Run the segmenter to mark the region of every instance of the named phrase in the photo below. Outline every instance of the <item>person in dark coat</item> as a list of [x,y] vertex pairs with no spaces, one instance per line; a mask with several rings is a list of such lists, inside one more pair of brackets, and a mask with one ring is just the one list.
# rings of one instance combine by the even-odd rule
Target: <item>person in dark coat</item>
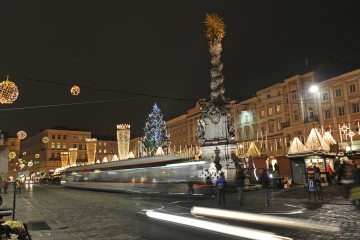
[[222,172],[221,171],[220,176],[217,180],[215,186],[217,187],[219,196],[218,201],[219,199],[219,204],[220,206],[222,201],[225,206],[225,190],[227,186],[227,182],[224,177],[224,173]]
[[239,169],[239,170],[236,177],[236,182],[237,188],[239,195],[238,202],[239,206],[242,206],[243,204],[243,193],[245,182],[246,176],[244,172],[244,169]]
[[265,199],[265,206],[269,206],[270,191],[269,186],[270,188],[270,180],[267,171],[264,169],[262,169],[262,172],[259,181],[262,186]]

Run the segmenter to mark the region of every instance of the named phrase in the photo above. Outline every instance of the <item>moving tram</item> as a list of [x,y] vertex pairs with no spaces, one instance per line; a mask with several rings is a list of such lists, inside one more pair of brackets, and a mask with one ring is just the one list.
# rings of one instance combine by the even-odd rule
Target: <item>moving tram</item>
[[201,187],[204,181],[199,178],[197,173],[203,169],[204,162],[196,160],[191,161],[179,155],[171,156],[157,156],[112,162],[73,167],[67,168],[62,174],[62,179],[61,183],[66,187],[94,190],[107,191],[141,192],[148,193],[188,193],[190,185],[197,184],[198,191],[202,192]]

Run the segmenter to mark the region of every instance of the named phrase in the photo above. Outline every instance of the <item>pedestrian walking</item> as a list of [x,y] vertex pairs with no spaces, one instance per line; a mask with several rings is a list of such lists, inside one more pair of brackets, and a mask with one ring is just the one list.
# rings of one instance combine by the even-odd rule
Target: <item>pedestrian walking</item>
[[270,185],[269,181],[270,181],[268,174],[266,170],[267,169],[261,169],[261,175],[259,180],[261,185],[262,185],[263,190],[262,190],[264,195],[265,201],[265,205],[266,207],[269,206],[270,194],[270,188],[269,190]]
[[236,183],[239,196],[238,197],[238,205],[241,206],[243,205],[243,193],[245,182],[246,176],[242,167],[238,172],[236,178]]
[[227,182],[224,177],[224,173],[222,172],[221,171],[220,176],[217,180],[215,186],[217,187],[219,196],[218,200],[219,204],[219,206],[223,203],[225,206],[225,190],[227,186]]
[[4,181],[3,186],[4,190],[4,194],[7,194],[8,184],[8,182],[6,181]]
[[22,184],[20,180],[19,180],[17,181],[16,182],[16,189],[17,193],[21,194],[19,193],[21,193]]

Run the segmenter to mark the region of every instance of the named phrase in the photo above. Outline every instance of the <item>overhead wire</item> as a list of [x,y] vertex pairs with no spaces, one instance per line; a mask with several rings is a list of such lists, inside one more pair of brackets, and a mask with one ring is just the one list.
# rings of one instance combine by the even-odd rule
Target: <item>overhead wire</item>
[[55,104],[43,105],[35,106],[19,107],[3,109],[0,109],[0,112],[5,111],[23,110],[28,109],[44,108],[53,107],[69,106],[76,105],[88,104],[97,103],[102,103],[119,101],[130,100],[134,100],[147,99],[151,97],[144,97],[142,98],[130,98],[112,99],[103,100],[91,101],[81,102],[69,103]]
[[[90,90],[99,91],[109,92],[125,94],[140,96],[147,97],[162,99],[175,100],[182,101],[197,102],[198,100],[186,98],[172,97],[159,95],[155,95],[143,93],[136,92],[124,91],[113,89],[101,88],[91,87],[93,86],[80,85],[81,88],[90,89]],[[73,84],[60,82],[44,80],[27,77],[20,76],[16,75],[13,75],[13,78],[17,78],[25,80],[49,84],[53,84],[65,86],[73,86]]]

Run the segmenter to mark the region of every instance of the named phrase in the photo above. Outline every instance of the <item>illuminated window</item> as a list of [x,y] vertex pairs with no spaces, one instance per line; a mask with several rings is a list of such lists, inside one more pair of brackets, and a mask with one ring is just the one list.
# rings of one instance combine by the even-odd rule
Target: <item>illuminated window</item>
[[248,117],[248,115],[245,115],[244,118],[245,123],[248,123],[249,122]]
[[103,150],[99,149],[99,153],[102,153],[102,151]]
[[353,113],[358,113],[359,111],[359,103],[353,103],[351,104],[352,112]]
[[277,124],[277,129],[278,131],[281,130],[281,123],[279,121]]
[[345,114],[345,110],[344,106],[340,106],[339,108],[338,106],[338,116],[344,116]]
[[265,118],[265,110],[261,110],[260,112],[260,116],[261,118]]
[[66,149],[66,143],[63,143],[63,149]]
[[268,116],[272,116],[273,114],[273,108],[271,107],[269,108],[268,109]]
[[104,149],[104,153],[107,153],[107,151],[108,150]]
[[57,149],[60,149],[61,147],[61,143],[59,141],[57,144]]
[[108,144],[105,142],[104,145],[105,146]]
[[54,149],[55,147],[55,142],[52,142],[51,144],[51,148]]
[[281,106],[279,105],[277,105],[276,108],[276,114],[279,114],[281,110]]

